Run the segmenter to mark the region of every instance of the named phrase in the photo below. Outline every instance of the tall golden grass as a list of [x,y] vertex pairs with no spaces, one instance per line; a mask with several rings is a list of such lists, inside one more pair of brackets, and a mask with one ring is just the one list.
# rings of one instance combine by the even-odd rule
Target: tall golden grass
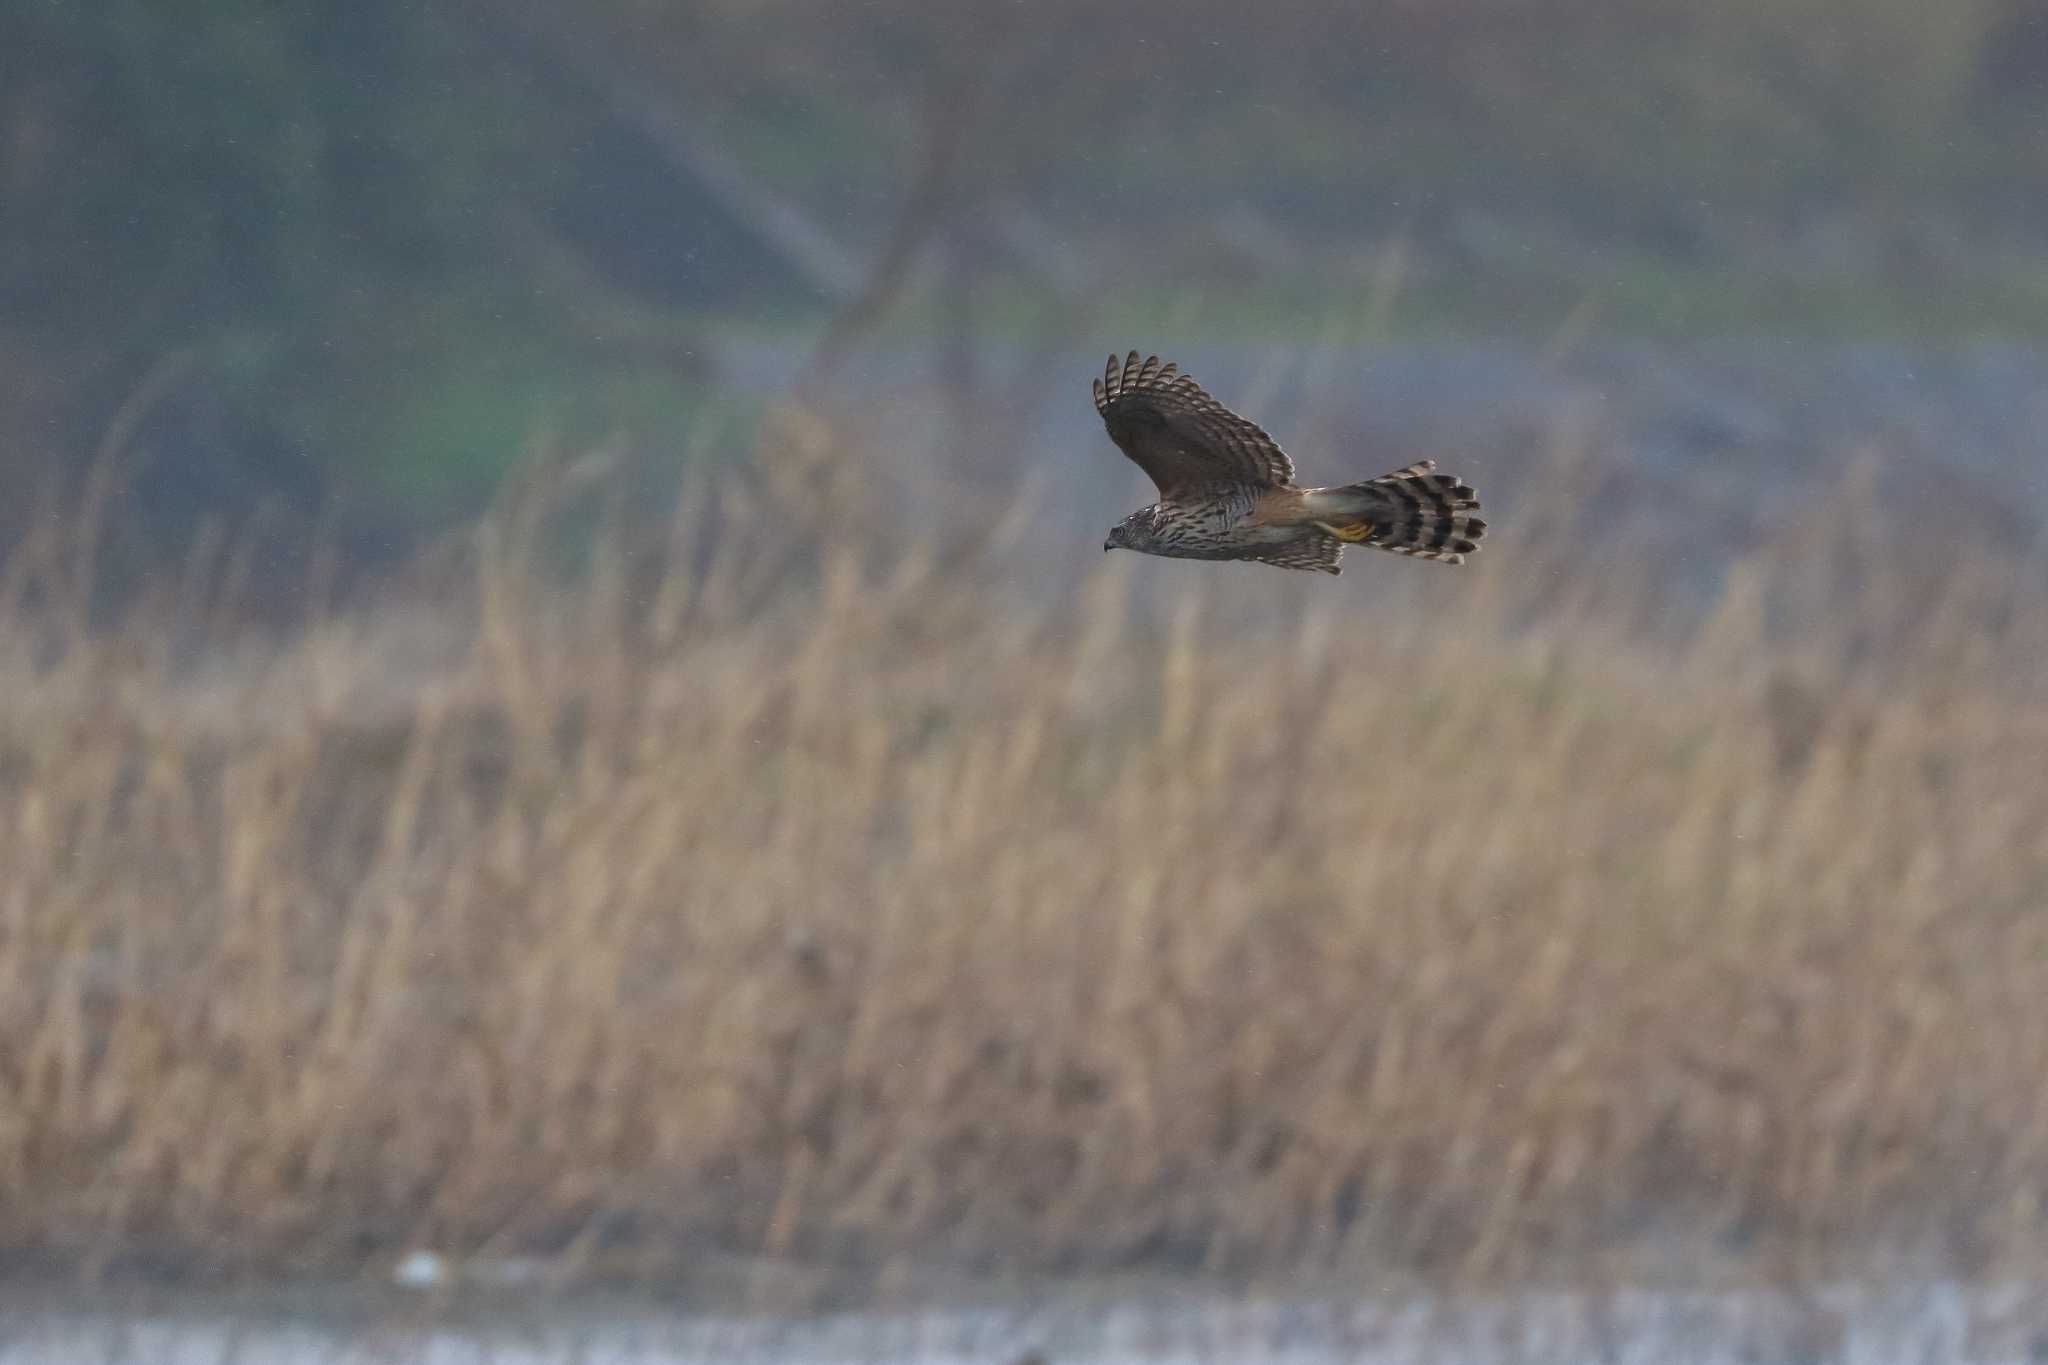
[[[1701,1254],[1776,1266],[1856,1264],[1883,1250],[1977,1269],[2036,1254],[2048,1195],[2048,729],[2039,569],[1887,539],[1855,485],[1738,567],[1718,607],[1679,631],[1621,558],[1578,545],[1570,477],[1552,503],[1527,497],[1463,574],[1387,559],[1311,587],[1262,570],[1108,558],[1069,605],[1036,603],[968,548],[846,545],[798,498],[685,495],[670,543],[636,559],[606,540],[580,577],[548,572],[549,483],[512,490],[459,555],[473,588],[441,599],[447,663],[394,679],[376,613],[319,612],[291,646],[242,661],[223,596],[249,567],[202,549],[118,626],[91,623],[91,506],[44,520],[0,578],[0,1244],[16,1264],[358,1270],[406,1247],[549,1255],[567,1273],[673,1276],[715,1253],[828,1265],[1385,1271],[1511,1278]],[[1161,616],[1132,608],[1137,579],[1180,593]]]

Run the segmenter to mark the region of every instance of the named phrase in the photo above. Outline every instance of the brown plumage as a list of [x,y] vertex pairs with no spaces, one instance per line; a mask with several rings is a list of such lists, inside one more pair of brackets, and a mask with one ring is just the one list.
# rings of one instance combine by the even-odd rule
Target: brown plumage
[[1342,548],[1351,543],[1455,565],[1477,549],[1486,529],[1474,490],[1453,477],[1434,473],[1434,462],[1426,460],[1362,483],[1324,488],[1299,488],[1290,459],[1266,431],[1222,405],[1175,365],[1132,351],[1123,362],[1111,355],[1104,377],[1094,383],[1095,404],[1113,441],[1159,487],[1160,500],[1113,527],[1104,546],[1181,558],[1251,560],[1291,569],[1340,573]]

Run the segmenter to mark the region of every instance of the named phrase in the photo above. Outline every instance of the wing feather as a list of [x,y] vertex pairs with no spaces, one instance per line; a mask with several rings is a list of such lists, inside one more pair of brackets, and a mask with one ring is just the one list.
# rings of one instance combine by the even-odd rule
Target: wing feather
[[1156,354],[1141,361],[1135,349],[1121,362],[1112,354],[1102,378],[1093,384],[1094,401],[1113,441],[1169,498],[1191,489],[1221,483],[1245,483],[1264,486],[1293,486],[1294,468],[1284,451],[1263,429],[1222,405],[1174,363],[1163,363]]
[[1318,533],[1287,543],[1266,547],[1246,557],[1281,568],[1338,574],[1342,572],[1340,561],[1345,543],[1334,537]]

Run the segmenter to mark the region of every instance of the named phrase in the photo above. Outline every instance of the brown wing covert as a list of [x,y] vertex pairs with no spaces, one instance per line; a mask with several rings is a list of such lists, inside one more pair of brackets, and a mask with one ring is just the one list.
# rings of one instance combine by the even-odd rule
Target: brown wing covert
[[1186,490],[1223,483],[1292,487],[1295,470],[1285,452],[1263,429],[1222,405],[1176,365],[1132,352],[1121,362],[1111,355],[1103,377],[1093,385],[1095,402],[1111,438],[1152,480],[1164,496],[1171,497]]

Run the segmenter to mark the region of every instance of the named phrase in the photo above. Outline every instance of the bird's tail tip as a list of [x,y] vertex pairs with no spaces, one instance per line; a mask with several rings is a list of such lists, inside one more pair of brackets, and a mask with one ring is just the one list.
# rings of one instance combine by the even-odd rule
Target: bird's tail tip
[[1351,514],[1317,522],[1321,529],[1341,540],[1412,557],[1461,565],[1467,555],[1476,552],[1487,530],[1475,489],[1454,476],[1436,473],[1434,460],[1424,460],[1361,483],[1330,490],[1339,506],[1349,501]]

